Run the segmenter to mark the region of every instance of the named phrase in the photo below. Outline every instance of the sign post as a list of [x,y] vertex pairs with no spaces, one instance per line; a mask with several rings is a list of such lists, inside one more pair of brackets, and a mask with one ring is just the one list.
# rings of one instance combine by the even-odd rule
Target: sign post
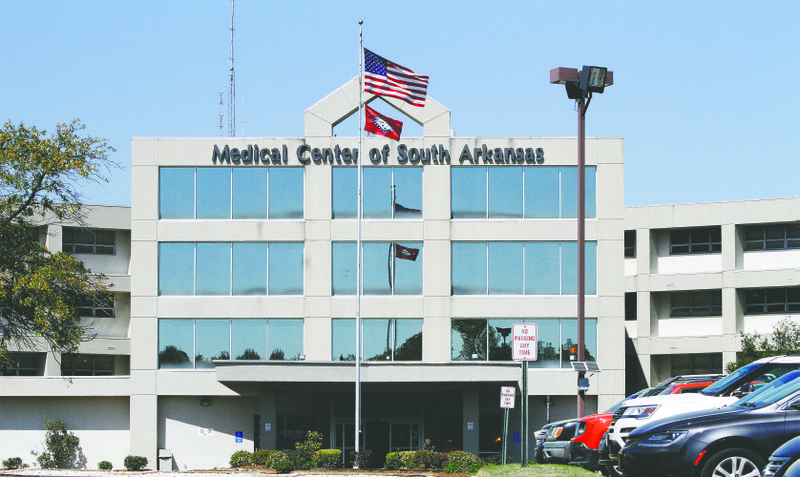
[[521,366],[522,370],[522,399],[521,412],[522,436],[521,440],[522,452],[522,467],[527,466],[528,460],[528,438],[529,432],[528,428],[529,414],[528,391],[528,361],[535,361],[538,357],[538,339],[537,324],[533,323],[515,323],[512,329],[513,339],[512,356],[513,360],[522,362]]
[[502,440],[502,465],[506,465],[507,451],[508,418],[509,414],[509,409],[514,408],[516,389],[514,386],[503,386],[501,389],[501,406],[504,410],[504,420]]

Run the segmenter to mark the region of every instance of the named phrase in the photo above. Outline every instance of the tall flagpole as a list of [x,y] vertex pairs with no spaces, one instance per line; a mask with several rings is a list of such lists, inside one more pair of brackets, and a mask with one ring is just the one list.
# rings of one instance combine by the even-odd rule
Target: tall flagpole
[[[362,348],[361,337],[361,298],[363,287],[362,254],[361,226],[363,211],[362,188],[363,182],[362,157],[362,148],[363,88],[363,79],[364,75],[363,62],[364,57],[363,50],[363,37],[362,30],[363,20],[359,20],[359,38],[360,42],[359,63],[359,131],[357,166],[357,199],[357,276],[356,311],[356,376],[355,399],[355,440],[354,449],[357,456],[360,450],[361,422],[361,352]],[[358,460],[354,459],[353,468],[358,470]]]

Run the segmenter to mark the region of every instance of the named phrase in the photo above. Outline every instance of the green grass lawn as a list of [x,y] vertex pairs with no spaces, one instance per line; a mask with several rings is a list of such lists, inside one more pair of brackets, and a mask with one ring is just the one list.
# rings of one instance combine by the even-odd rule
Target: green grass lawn
[[524,468],[519,464],[511,464],[503,466],[498,465],[485,467],[480,470],[477,475],[479,477],[579,477],[592,476],[597,477],[599,474],[584,469],[576,466],[559,465],[553,464],[537,464],[533,463]]

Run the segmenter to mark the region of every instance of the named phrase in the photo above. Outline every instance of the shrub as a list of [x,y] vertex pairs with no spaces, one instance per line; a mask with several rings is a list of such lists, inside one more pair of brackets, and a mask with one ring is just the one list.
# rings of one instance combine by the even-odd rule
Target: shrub
[[368,465],[372,454],[372,450],[365,449],[358,452],[354,451],[351,451],[350,455],[353,461],[355,467],[361,469],[365,469]]
[[273,467],[273,463],[277,460],[283,459],[286,455],[286,453],[280,450],[262,449],[251,454],[250,461],[251,465],[262,465],[271,468]]
[[446,454],[444,470],[447,473],[466,473],[473,474],[479,470],[482,466],[482,461],[474,454],[464,451],[457,450]]
[[76,467],[76,463],[80,449],[80,439],[68,430],[65,423],[62,420],[48,421],[45,416],[45,427],[47,431],[45,439],[45,451],[36,458],[41,468],[72,468]]
[[444,465],[445,459],[444,454],[439,452],[435,452],[432,448],[430,450],[422,449],[424,450],[414,451],[419,454],[420,454],[423,465],[425,469],[442,469]]
[[106,471],[114,469],[113,468],[113,466],[111,462],[107,461],[102,461],[98,463],[98,469]]
[[316,459],[316,467],[332,469],[342,467],[342,450],[338,449],[322,449],[317,452]]
[[148,463],[148,458],[141,456],[137,456],[129,455],[124,458],[124,464],[125,468],[129,471],[141,471],[146,467]]
[[229,463],[231,467],[240,467],[248,465],[251,463],[251,453],[245,450],[241,450],[233,453],[230,459]]
[[3,461],[3,465],[5,469],[19,469],[22,465],[22,459],[19,457],[13,457],[7,459]]
[[249,463],[253,465],[261,465],[269,467],[270,466],[271,454],[272,451],[267,449],[264,449],[253,452],[249,457]]
[[384,468],[388,470],[397,470],[403,468],[403,462],[401,456],[399,452],[389,452],[386,456]]
[[310,469],[316,466],[316,457],[317,453],[321,447],[322,436],[319,432],[313,431],[308,431],[306,435],[306,440],[295,444],[295,449],[290,452],[290,458],[295,469]]
[[403,451],[402,454],[404,466],[405,468],[415,470],[420,470],[425,468],[422,456],[419,451]]
[[291,472],[294,469],[291,458],[286,454],[282,452],[278,454],[274,454],[272,459],[271,468],[277,473],[283,474]]

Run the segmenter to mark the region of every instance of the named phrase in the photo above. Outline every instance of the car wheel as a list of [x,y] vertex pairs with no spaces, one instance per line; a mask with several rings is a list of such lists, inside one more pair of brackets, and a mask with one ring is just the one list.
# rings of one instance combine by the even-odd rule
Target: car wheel
[[759,477],[765,465],[764,460],[756,453],[746,449],[740,448],[722,450],[712,455],[703,467],[702,477]]

